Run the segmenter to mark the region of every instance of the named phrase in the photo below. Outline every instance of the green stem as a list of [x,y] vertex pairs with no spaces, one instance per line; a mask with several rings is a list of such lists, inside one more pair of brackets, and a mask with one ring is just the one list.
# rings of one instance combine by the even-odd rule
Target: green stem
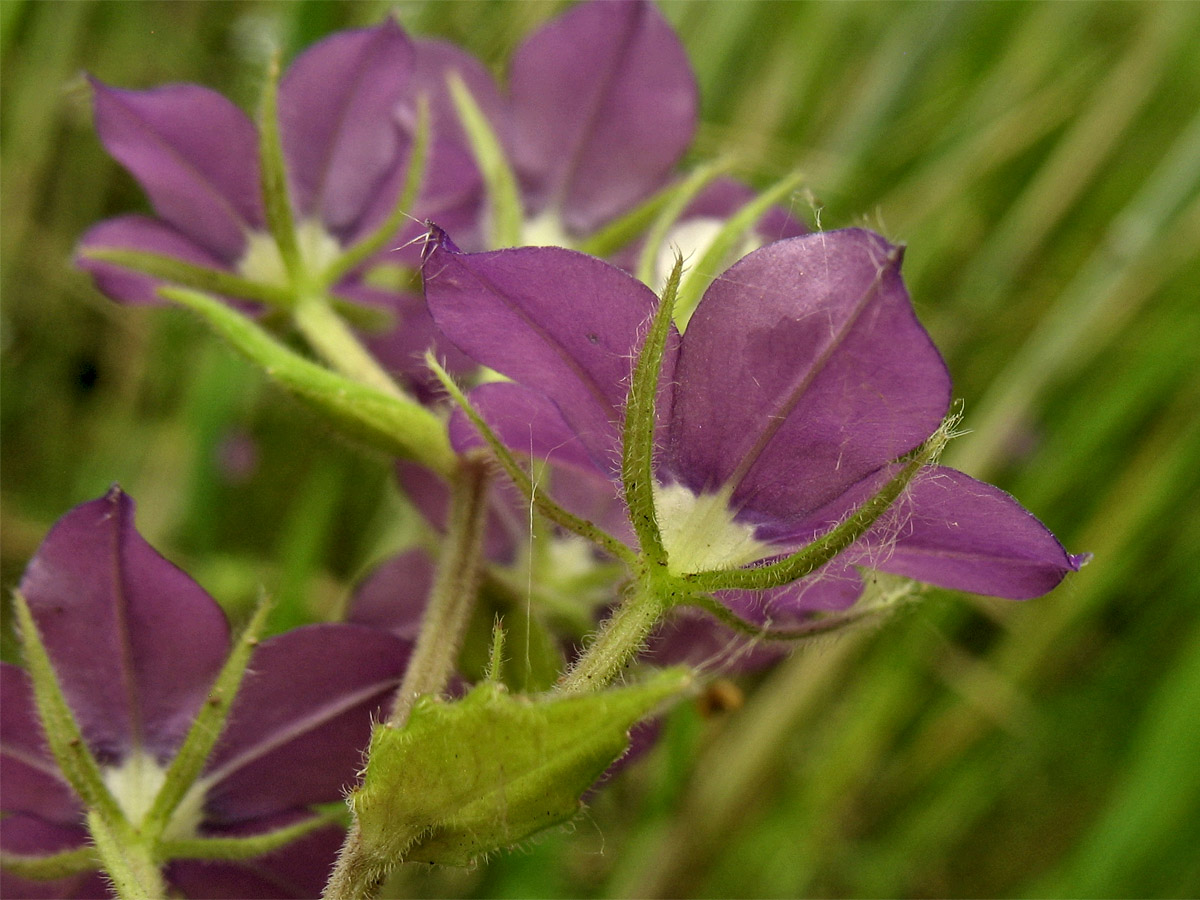
[[667,598],[673,592],[660,590],[658,584],[651,580],[643,578],[602,625],[594,640],[575,664],[561,679],[556,690],[561,693],[581,693],[601,690],[614,680],[625,666],[644,645],[648,637],[672,603]]
[[403,727],[416,699],[422,695],[438,693],[445,687],[455,668],[459,651],[481,582],[483,530],[486,522],[489,473],[486,461],[470,455],[461,459],[453,481],[450,519],[417,643],[387,723],[393,727]]
[[300,297],[293,313],[294,323],[312,349],[328,364],[343,375],[397,398],[408,400],[405,394],[365,348],[324,296],[313,293]]
[[87,824],[106,873],[111,878],[113,888],[121,900],[162,900],[167,894],[159,869],[148,848],[135,841],[132,834],[118,834],[116,829],[96,810],[90,810],[87,815]]
[[378,895],[388,870],[364,850],[358,822],[351,826],[339,857],[322,896],[326,900],[370,900]]
[[286,168],[279,127],[278,107],[279,59],[277,53],[271,60],[265,87],[260,128],[261,187],[265,214],[269,229],[277,243],[285,268],[294,284],[302,274],[304,267],[287,185]]

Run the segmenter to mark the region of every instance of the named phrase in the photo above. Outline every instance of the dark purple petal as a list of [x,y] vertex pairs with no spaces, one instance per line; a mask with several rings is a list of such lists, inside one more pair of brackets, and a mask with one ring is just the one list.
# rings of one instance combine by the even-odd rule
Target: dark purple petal
[[915,315],[899,274],[901,251],[871,232],[856,229],[809,235],[768,245],[744,257],[709,287],[689,325],[678,360],[677,391],[665,461],[667,470],[695,493],[732,488],[732,506],[751,520],[801,520],[867,474],[920,443],[937,427],[948,406],[951,383],[942,359]]
[[[310,898],[319,896],[331,870],[344,836],[343,828],[331,826],[321,828],[268,854],[245,860],[225,861],[175,860],[167,866],[167,880],[187,897],[197,900],[256,900],[270,898]],[[206,837],[245,837],[297,823],[308,816],[302,811],[291,811],[280,815],[228,826],[209,827],[204,832]]]
[[358,625],[324,624],[299,628],[274,637],[256,650],[224,731],[204,776],[214,782],[206,796],[206,810],[214,821],[240,821],[298,806],[339,800],[354,782],[369,740],[371,722],[399,682],[408,660],[409,644],[386,632]]
[[110,263],[88,258],[81,254],[88,249],[120,249],[159,254],[214,269],[229,269],[228,265],[170,226],[156,220],[136,215],[127,215],[103,221],[89,229],[80,240],[76,258],[77,265],[90,273],[98,289],[113,300],[131,304],[162,304],[166,302],[155,292],[164,283],[159,279]]
[[30,606],[64,692],[86,738],[101,763],[114,763],[139,747],[163,762],[179,746],[228,653],[229,629],[222,610],[189,576],[158,554],[134,529],[134,502],[116,486],[105,497],[74,508],[54,525],[26,570],[20,589]]
[[535,209],[556,208],[568,229],[581,234],[630,208],[661,186],[690,143],[696,123],[698,92],[686,54],[673,30],[651,3],[622,1],[582,3],[534,33],[515,53],[509,75],[514,118],[513,147],[516,167],[529,186]]
[[59,773],[58,767],[45,742],[44,733],[34,705],[31,683],[23,669],[7,663],[0,663],[0,797],[4,814],[23,812],[62,824],[79,823],[83,811],[72,790]]
[[301,217],[317,217],[334,233],[343,238],[354,229],[392,167],[397,164],[401,141],[396,112],[407,88],[413,65],[413,46],[403,31],[389,19],[377,27],[340,32],[313,45],[295,60],[280,83],[278,104],[280,127],[294,204]]
[[[505,445],[517,453],[550,462],[550,466],[540,477],[534,488],[551,496],[556,503],[580,518],[592,522],[619,539],[632,544],[634,539],[625,506],[604,462],[593,459],[562,417],[552,400],[514,383],[492,383],[480,386],[471,392],[469,400]],[[455,410],[450,423],[451,440],[457,451],[484,446],[483,440],[461,411]],[[506,491],[499,500],[513,505],[510,517],[517,525],[515,537],[518,541],[526,537],[529,529],[527,500],[513,491]]]
[[[36,817],[18,814],[6,815],[0,821],[0,847],[4,852],[23,855],[45,855],[72,850],[89,843],[88,835],[82,826],[65,826],[52,823]],[[50,880],[35,880],[16,877],[6,870],[0,869],[0,897],[27,900],[90,900],[112,896],[106,888],[105,879],[97,872]]]
[[1048,593],[1070,572],[1077,571],[1090,557],[1068,555],[1053,534],[1036,518],[1007,493],[951,468],[932,466],[922,470],[903,496],[847,556],[858,564],[948,588],[1010,599],[1028,599]]
[[147,91],[130,91],[113,88],[93,79],[96,129],[105,149],[140,181],[158,215],[222,260],[232,264],[244,251],[247,232],[263,227],[259,182],[257,130],[248,117],[225,97],[204,87],[187,84],[170,85]]
[[684,609],[673,613],[652,637],[643,655],[657,666],[684,664],[708,671],[755,671],[778,661],[790,649],[786,643],[761,641],[740,634],[718,623],[709,615],[696,610]]
[[[615,473],[619,468],[619,425],[635,354],[658,300],[650,289],[616,267],[580,253],[555,247],[523,248],[476,254],[461,254],[439,239],[428,254],[424,268],[426,298],[438,328],[470,357],[551,398],[592,457]],[[674,366],[674,340],[668,347],[665,369]]]
[[382,563],[372,570],[355,591],[350,602],[346,618],[348,622],[388,630],[410,644],[415,644],[434,576],[434,567],[432,558],[423,549],[413,549],[400,554]]

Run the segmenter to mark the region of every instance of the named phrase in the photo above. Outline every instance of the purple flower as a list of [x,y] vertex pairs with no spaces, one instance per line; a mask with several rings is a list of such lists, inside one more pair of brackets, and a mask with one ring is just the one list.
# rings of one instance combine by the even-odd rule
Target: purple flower
[[[192,580],[155,551],[134,529],[132,500],[115,487],[104,497],[73,509],[54,526],[28,567],[21,586],[67,702],[112,794],[132,823],[141,820],[210,691],[230,649],[229,627],[219,606]],[[256,648],[224,729],[202,773],[172,817],[164,836],[173,840],[256,835],[311,818],[309,805],[338,801],[353,782],[369,737],[371,717],[397,685],[407,658],[407,643],[379,630],[353,625],[315,625],[281,634]],[[2,666],[3,708],[0,723],[4,815],[0,835],[4,851],[38,856],[82,846],[89,841],[82,819],[83,807],[51,757],[35,711],[29,678],[21,667]],[[176,859],[167,864],[167,881],[190,897],[304,897],[318,894],[341,841],[341,828],[326,826],[264,856],[239,861]],[[98,896],[100,882],[93,872],[54,882],[30,881],[4,874],[4,896]]]
[[[750,566],[803,547],[842,521],[889,480],[898,459],[928,439],[948,411],[951,384],[943,360],[915,316],[899,273],[902,251],[871,232],[853,229],[782,240],[748,254],[710,285],[683,335],[668,336],[658,393],[654,502],[670,571],[677,575]],[[424,269],[427,300],[438,327],[467,354],[518,382],[485,385],[471,399],[508,445],[620,479],[621,428],[633,364],[658,301],[651,290],[612,265],[559,248],[527,248],[466,255],[435,230]],[[844,607],[860,593],[859,567],[891,572],[941,586],[1018,599],[1044,594],[1084,561],[1067,555],[1052,534],[1008,495],[952,469],[931,465],[922,468],[903,495],[862,538],[812,577],[788,586],[775,601],[780,610]],[[542,425],[532,439],[520,419]]]
[[[174,257],[191,264],[234,272],[256,282],[285,285],[283,261],[267,226],[260,187],[259,134],[251,119],[222,95],[198,85],[174,84],[143,92],[113,88],[94,80],[95,123],[101,140],[109,153],[141,183],[158,218],[126,215],[97,224],[81,239],[80,252],[101,248],[128,249]],[[288,189],[301,252],[310,270],[318,273],[342,251],[384,223],[399,193],[412,141],[408,127],[416,53],[410,40],[393,22],[374,27],[337,33],[312,46],[295,60],[279,85],[278,110]],[[462,194],[474,192],[473,171],[464,151],[444,143],[435,146],[422,201],[426,213],[460,204]],[[82,255],[79,264],[92,273],[98,287],[115,300],[130,303],[156,303],[156,278]],[[351,278],[337,290],[361,302],[381,302],[390,296],[360,288]]]
[[[527,242],[567,245],[634,207],[666,185],[690,144],[696,125],[699,92],[685,51],[669,24],[651,3],[640,0],[581,3],[538,29],[521,44],[510,61],[507,94],[502,93],[476,60],[450,45],[434,41],[417,41],[417,84],[430,96],[436,133],[466,147],[467,140],[445,85],[448,73],[460,75],[501,141],[521,188]],[[443,222],[467,245],[480,246],[480,231]]]

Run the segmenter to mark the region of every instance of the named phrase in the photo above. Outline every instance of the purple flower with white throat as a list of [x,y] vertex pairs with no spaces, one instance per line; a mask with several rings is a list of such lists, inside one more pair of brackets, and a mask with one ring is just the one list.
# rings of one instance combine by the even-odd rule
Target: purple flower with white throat
[[[940,355],[916,317],[900,275],[902,250],[872,232],[854,229],[781,240],[750,253],[711,284],[683,334],[669,330],[658,380],[653,497],[656,523],[671,574],[678,576],[752,568],[807,546],[851,515],[893,478],[903,457],[929,440],[949,410],[950,379]],[[508,446],[621,479],[622,429],[634,366],[659,300],[649,288],[604,261],[559,248],[526,248],[465,255],[435,229],[424,268],[427,301],[438,327],[464,352],[517,382],[488,384],[471,393],[472,402]],[[774,601],[780,610],[845,607],[861,593],[860,567],[894,573],[941,586],[1016,599],[1043,595],[1084,560],[1067,554],[1049,531],[1006,493],[949,468],[923,464],[897,500],[851,545],[806,580],[784,587]]]
[[[134,529],[132,500],[115,487],[104,497],[73,509],[55,525],[28,566],[20,587],[63,694],[109,793],[126,819],[136,827],[146,819],[199,712],[213,701],[214,683],[230,651],[230,629],[221,608],[184,573],[158,554]],[[315,625],[281,634],[256,646],[220,737],[166,823],[160,847],[200,847],[206,838],[258,838],[302,822],[315,826],[297,839],[249,859],[195,858],[167,851],[166,882],[191,897],[306,897],[318,894],[342,839],[341,829],[313,816],[311,804],[337,802],[353,782],[369,737],[371,718],[396,687],[407,659],[407,643],[379,630],[352,625]],[[38,858],[85,846],[84,807],[50,753],[25,669],[2,665],[3,709],[0,718],[4,817],[0,829],[4,852]],[[102,883],[92,871],[41,883],[4,872],[4,896],[99,896]]]
[[[258,127],[244,112],[219,93],[194,84],[173,84],[145,91],[119,89],[92,80],[97,133],[108,152],[136,178],[145,191],[157,217],[127,215],[96,224],[80,241],[80,262],[107,296],[124,303],[156,303],[159,279],[88,255],[98,249],[131,250],[171,257],[190,264],[231,273],[258,284],[285,288],[289,276],[264,210]],[[376,27],[339,32],[312,46],[295,60],[278,85],[278,117],[290,203],[302,263],[311,273],[320,273],[344,251],[385,222],[400,192],[413,141],[403,114],[411,98],[415,51],[405,32],[389,20]],[[474,188],[473,170],[464,152],[444,145],[434,148],[422,198],[426,212],[458,205]],[[385,295],[365,289],[351,277],[334,291],[361,302],[381,302]]]

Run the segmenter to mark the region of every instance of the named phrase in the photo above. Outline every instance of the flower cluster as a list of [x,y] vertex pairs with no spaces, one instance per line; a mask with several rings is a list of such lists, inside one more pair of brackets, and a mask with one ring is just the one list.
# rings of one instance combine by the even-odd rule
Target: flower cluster
[[[794,177],[759,195],[712,167],[680,172],[697,124],[697,87],[679,38],[648,1],[582,2],[531,35],[516,52],[504,87],[459,47],[411,38],[392,22],[332,35],[300,55],[281,78],[269,77],[259,123],[210,89],[182,84],[135,92],[92,81],[97,132],[105,147],[144,187],[155,216],[126,215],[97,224],[80,240],[79,260],[102,292],[122,303],[187,305],[280,384],[350,433],[397,457],[398,483],[429,524],[428,542],[383,563],[350,599],[347,621],[299,627],[257,644],[261,612],[233,645],[222,609],[134,531],[132,501],[119,490],[72,510],[53,528],[26,571],[17,602],[27,667],[3,665],[4,894],[43,896],[147,895],[169,890],[191,896],[315,896],[333,865],[328,896],[370,897],[397,860],[466,863],[575,814],[581,792],[627,751],[629,728],[687,689],[693,674],[669,670],[614,689],[632,664],[707,663],[739,632],[752,665],[777,657],[760,639],[802,636],[849,623],[878,574],[1017,600],[1043,595],[1083,564],[1010,495],[936,462],[953,422],[948,368],[917,318],[900,273],[903,249],[865,229],[811,233],[778,206]],[[353,821],[345,843],[338,815],[318,808],[349,793]],[[288,319],[321,365],[274,337]],[[428,349],[471,386],[465,394]],[[506,473],[496,485],[482,449]],[[459,405],[448,415],[439,384]]]

